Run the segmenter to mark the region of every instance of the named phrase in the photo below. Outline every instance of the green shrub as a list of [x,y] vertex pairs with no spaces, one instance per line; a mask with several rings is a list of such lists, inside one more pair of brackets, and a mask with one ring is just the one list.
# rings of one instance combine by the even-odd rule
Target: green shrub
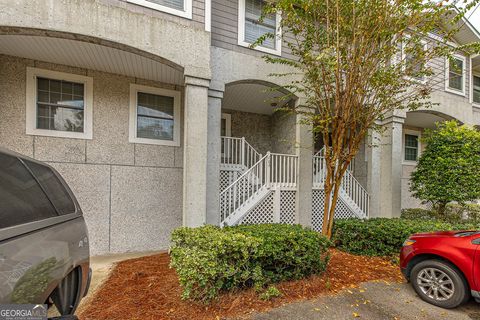
[[425,220],[437,219],[437,215],[435,211],[426,209],[418,208],[410,208],[406,209],[402,209],[400,217],[404,219]]
[[453,230],[458,230],[477,229],[478,225],[470,223],[455,224],[434,220],[413,220],[398,218],[393,219],[381,218],[374,218],[367,220],[350,219],[344,220],[338,220],[335,222],[334,231],[332,239],[336,246],[341,250],[360,255],[379,256],[394,256],[398,254],[404,241],[412,234],[422,232]]
[[270,286],[266,289],[259,295],[260,299],[265,300],[270,300],[273,298],[278,297],[282,295],[280,291],[274,286]]
[[480,216],[480,204],[459,204],[449,203],[444,209],[444,213],[442,214],[438,213],[438,211],[434,209],[430,210],[418,208],[403,209],[401,214],[401,218],[407,219],[422,220],[432,220],[432,219],[456,224],[457,223],[478,223]]
[[197,300],[206,302],[216,297],[221,290],[228,290],[250,286],[255,286],[258,290],[274,282],[292,279],[299,279],[325,270],[328,260],[327,250],[330,244],[326,238],[311,230],[299,226],[272,224],[265,224],[222,228],[208,226],[196,228],[179,228],[172,233],[171,265],[177,272],[183,291],[182,298]]

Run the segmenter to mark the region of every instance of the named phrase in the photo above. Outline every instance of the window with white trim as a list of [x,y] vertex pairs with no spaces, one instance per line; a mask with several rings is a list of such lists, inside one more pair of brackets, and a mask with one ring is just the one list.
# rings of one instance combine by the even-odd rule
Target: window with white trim
[[126,0],[129,2],[156,10],[179,16],[190,19],[192,19],[192,0]]
[[447,59],[446,86],[446,90],[450,92],[465,95],[465,81],[466,59],[461,56],[456,56],[451,59]]
[[[424,74],[420,74],[424,66],[418,61],[418,57],[417,53],[421,53],[417,50],[421,50],[422,48],[414,48],[415,44],[410,45],[411,50],[410,51],[407,43],[402,43],[402,58],[404,61],[404,68],[408,68],[411,74],[409,78],[418,82],[425,82],[426,78]],[[428,50],[426,41],[421,41],[420,44],[422,46],[424,51]],[[409,37],[406,38],[409,39]]]
[[277,55],[281,55],[281,44],[282,46],[280,27],[280,14],[270,14],[261,18],[265,4],[265,0],[239,0],[239,21],[238,44],[244,46],[249,46],[260,38],[266,34],[274,34],[276,35],[274,39],[268,38],[260,45],[256,46],[255,49],[264,52]]
[[93,79],[90,77],[34,68],[27,68],[27,103],[26,130],[27,134],[70,138],[91,139],[92,137]]
[[480,75],[473,75],[473,102],[477,104],[480,104]]
[[417,161],[419,153],[419,136],[414,134],[405,134],[404,137],[404,160],[407,161]]
[[130,129],[129,140],[133,143],[158,144],[162,145],[179,146],[180,136],[180,92],[176,91],[131,84],[130,95]]

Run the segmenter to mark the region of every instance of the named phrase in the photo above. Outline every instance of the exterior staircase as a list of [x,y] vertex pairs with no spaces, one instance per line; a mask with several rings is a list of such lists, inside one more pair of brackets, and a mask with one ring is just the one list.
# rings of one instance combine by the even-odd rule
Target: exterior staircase
[[[278,201],[272,205],[272,210],[277,210],[278,214],[273,213],[274,218],[272,222],[278,222],[282,210],[281,191],[295,192],[298,176],[298,157],[294,155],[272,153],[268,152],[264,157],[259,153],[243,138],[222,137],[221,178],[226,181],[221,181],[220,203],[221,221],[222,226],[240,224],[248,214],[261,214],[262,210],[255,210],[274,192]],[[350,170],[347,171],[341,183],[340,198],[347,207],[352,216],[363,218],[368,217],[368,211],[369,197],[366,191],[355,178]],[[325,178],[325,159],[321,152],[313,156],[313,189],[323,190]],[[261,216],[253,221],[266,221]]]

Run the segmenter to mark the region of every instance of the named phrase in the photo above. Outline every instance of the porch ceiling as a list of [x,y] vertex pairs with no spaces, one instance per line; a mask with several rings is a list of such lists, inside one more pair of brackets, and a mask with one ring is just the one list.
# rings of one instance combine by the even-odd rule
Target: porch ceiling
[[415,111],[413,112],[408,112],[405,120],[404,125],[409,127],[424,128],[434,129],[436,123],[448,120],[447,118],[430,112]]
[[112,73],[177,85],[183,85],[183,73],[173,67],[140,55],[118,49],[105,46],[76,40],[39,36],[17,35],[0,35],[0,54],[8,55],[77,67]]
[[[225,90],[222,108],[247,112],[271,115],[276,108],[284,106],[288,101],[281,100],[286,95],[278,90],[272,91],[271,87],[261,83],[249,82],[227,85]],[[277,104],[275,106],[271,104]]]

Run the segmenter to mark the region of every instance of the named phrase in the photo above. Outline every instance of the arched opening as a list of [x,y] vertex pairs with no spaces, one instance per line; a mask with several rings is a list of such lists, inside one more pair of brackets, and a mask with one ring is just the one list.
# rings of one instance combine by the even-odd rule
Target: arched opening
[[402,168],[402,209],[407,208],[411,208],[424,207],[419,200],[413,197],[409,191],[411,174],[415,169],[419,157],[426,146],[422,139],[426,130],[430,130],[435,129],[437,124],[446,121],[455,120],[462,124],[462,122],[449,115],[433,110],[419,110],[417,111],[411,111],[406,113],[406,117],[403,125],[402,138],[402,150],[401,154]]
[[273,83],[259,80],[243,80],[233,82],[226,85],[222,105],[222,127],[221,132],[222,136],[227,136],[240,138],[244,137],[258,152],[264,154],[268,151],[282,153],[294,153],[295,135],[295,126],[296,124],[295,115],[282,111],[282,108],[294,103],[297,98],[285,89]]

